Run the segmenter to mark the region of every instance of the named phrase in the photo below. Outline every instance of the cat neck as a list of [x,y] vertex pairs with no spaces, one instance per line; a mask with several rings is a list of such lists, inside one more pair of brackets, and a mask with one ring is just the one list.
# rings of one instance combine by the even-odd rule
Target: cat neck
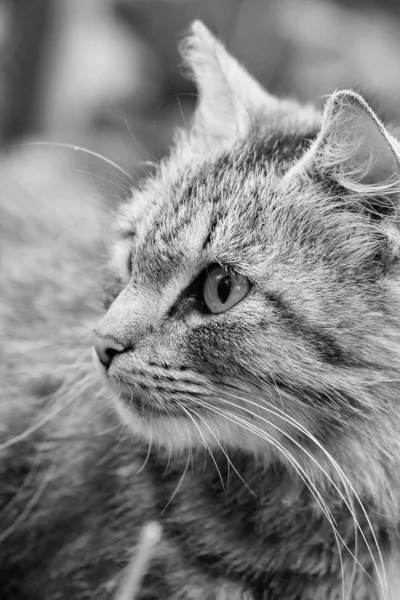
[[[214,572],[229,570],[239,580],[247,580],[256,598],[257,590],[270,589],[271,580],[276,581],[277,589],[288,598],[296,591],[284,587],[296,581],[299,594],[292,597],[301,598],[310,590],[314,592],[313,579],[327,580],[332,585],[332,574],[337,574],[337,586],[341,590],[341,559],[345,563],[346,573],[351,573],[356,551],[363,565],[373,570],[373,563],[366,545],[358,540],[364,536],[376,556],[376,547],[371,529],[361,508],[354,502],[345,500],[329,489],[320,491],[304,481],[283,464],[272,464],[267,467],[253,457],[239,451],[230,453],[230,464],[223,452],[215,452],[213,460],[206,452],[198,451],[189,457],[182,455],[171,460],[167,470],[164,456],[155,453],[150,457],[148,467],[156,481],[164,480],[157,496],[158,508],[166,528],[166,534],[179,535],[184,542],[188,557]],[[382,552],[388,549],[386,523],[368,506],[370,518]],[[361,576],[357,585],[368,587],[370,583]],[[355,519],[360,527],[358,532]]]

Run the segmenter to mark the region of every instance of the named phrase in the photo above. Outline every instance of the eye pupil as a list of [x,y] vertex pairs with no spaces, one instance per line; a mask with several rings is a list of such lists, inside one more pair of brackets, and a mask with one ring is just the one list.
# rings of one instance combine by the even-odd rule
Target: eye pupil
[[218,284],[217,291],[219,298],[220,302],[223,304],[226,302],[229,297],[231,290],[231,279],[230,275],[227,275],[220,280]]
[[212,265],[205,271],[205,277],[202,292],[202,299],[205,306],[212,314],[223,313],[235,306],[246,296],[250,289],[249,281],[241,275],[230,269],[217,265]]

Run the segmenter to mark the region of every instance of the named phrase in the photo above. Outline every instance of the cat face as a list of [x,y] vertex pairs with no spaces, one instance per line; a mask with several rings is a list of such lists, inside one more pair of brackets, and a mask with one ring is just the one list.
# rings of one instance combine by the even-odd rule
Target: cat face
[[199,22],[183,51],[195,74],[201,96],[192,129],[181,136],[170,156],[122,209],[117,225],[118,238],[111,267],[118,283],[111,287],[113,301],[93,336],[98,366],[118,394],[117,404],[125,422],[138,434],[174,449],[206,444],[212,447],[235,447],[280,458],[300,441],[316,449],[321,440],[330,451],[362,453],[365,434],[372,427],[378,461],[378,441],[388,423],[384,422],[394,392],[389,381],[399,368],[396,287],[400,238],[394,222],[398,191],[398,146],[362,98],[353,92],[337,92],[329,99],[322,120],[313,109],[271,97],[251,78]]

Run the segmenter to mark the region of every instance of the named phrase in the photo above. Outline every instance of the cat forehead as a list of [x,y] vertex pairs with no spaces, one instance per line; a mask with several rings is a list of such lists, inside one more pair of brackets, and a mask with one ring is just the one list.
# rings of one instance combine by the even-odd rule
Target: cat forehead
[[[122,209],[117,229],[122,236],[142,235],[152,229],[161,230],[172,227],[175,234],[179,228],[190,226],[191,220],[198,220],[202,218],[204,223],[215,224],[215,219],[226,220],[230,217],[237,218],[238,213],[268,210],[268,196],[287,169],[301,156],[311,139],[292,132],[288,134],[271,134],[249,139],[240,147],[217,153],[213,157],[213,149],[208,153],[197,153],[188,145],[178,146],[169,159],[162,163],[155,177],[148,181],[145,188],[133,193],[132,198]],[[242,223],[240,227],[245,227],[247,223]]]
[[162,162],[157,171],[122,209],[118,225],[118,234],[123,238],[132,258],[132,272],[138,284],[155,283],[162,287],[179,273],[186,273],[184,278],[191,277],[211,263],[216,262],[230,266],[250,277],[257,277],[274,252],[273,248],[282,228],[287,226],[293,212],[292,197],[286,194],[281,184],[285,174],[308,147],[311,134],[278,131],[251,137],[236,147],[225,150],[200,154],[187,144],[178,145],[169,158]]
[[268,195],[272,190],[277,178],[275,169],[255,164],[249,166],[244,158],[229,153],[225,154],[215,161],[206,161],[201,165],[191,165],[184,169],[174,178],[162,173],[124,207],[122,217],[122,228],[123,237],[132,239],[136,255],[142,253],[148,257],[155,254],[163,255],[164,264],[168,262],[182,262],[188,257],[193,260],[192,251],[203,249],[215,241],[220,250],[235,241],[237,246],[245,236],[248,228],[255,228],[254,215],[268,210]]

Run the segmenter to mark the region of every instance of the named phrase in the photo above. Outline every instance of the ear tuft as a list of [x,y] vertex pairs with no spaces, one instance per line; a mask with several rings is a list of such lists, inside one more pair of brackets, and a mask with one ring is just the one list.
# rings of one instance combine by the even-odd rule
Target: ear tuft
[[237,139],[243,138],[251,129],[253,116],[262,109],[279,106],[279,101],[265,92],[262,88],[228,52],[223,45],[209,30],[201,21],[195,21],[191,27],[191,35],[181,44],[181,53],[191,72],[199,93],[199,100],[191,133],[211,142],[233,142]]
[[211,50],[215,43],[220,44],[218,40],[204,24],[201,20],[195,20],[191,25],[192,40],[195,45],[197,43],[198,47],[204,49],[208,46]]
[[314,144],[296,167],[296,171],[304,170],[313,176],[336,182],[345,190],[358,206],[362,205],[377,217],[382,217],[394,212],[398,204],[400,188],[399,157],[399,145],[363,98],[354,91],[343,90],[332,94],[325,106],[321,130]]
[[324,166],[324,160],[327,167],[336,167],[341,176],[345,178],[348,185],[352,184],[370,185],[377,187],[398,181],[398,159],[394,141],[380,120],[361,96],[353,91],[341,91],[333,94],[327,104],[321,132],[321,137],[324,141],[320,148],[320,157]]

